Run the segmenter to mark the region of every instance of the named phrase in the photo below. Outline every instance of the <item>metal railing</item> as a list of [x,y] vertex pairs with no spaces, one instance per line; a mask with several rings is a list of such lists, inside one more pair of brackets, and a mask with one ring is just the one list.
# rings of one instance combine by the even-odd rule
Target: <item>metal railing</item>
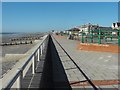
[[[40,54],[42,57],[43,53],[44,49],[45,51],[45,45],[49,44],[48,43],[49,35],[46,35],[45,37],[37,48],[37,49],[34,50],[28,59],[29,60],[25,60],[27,61],[21,66],[23,67],[18,68],[17,72],[16,73],[12,79],[11,77],[11,80],[2,88],[5,90],[12,88],[22,88],[21,84],[22,82],[22,80],[28,70],[31,65],[32,67],[32,74],[35,74],[35,67],[36,69],[35,64],[36,66],[35,61],[38,61],[40,60]],[[37,55],[37,60],[35,58]]]

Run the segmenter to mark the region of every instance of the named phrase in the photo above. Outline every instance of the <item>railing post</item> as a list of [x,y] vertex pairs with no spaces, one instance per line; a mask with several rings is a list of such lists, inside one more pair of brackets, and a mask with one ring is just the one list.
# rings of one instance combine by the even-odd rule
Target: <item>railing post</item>
[[120,30],[118,30],[118,46],[120,46]]
[[32,61],[32,74],[35,74],[35,61],[34,60],[35,56],[33,54]]
[[107,36],[105,36],[105,42],[107,42]]
[[40,54],[39,52],[40,52],[39,48],[40,49],[39,47],[37,53],[38,57],[38,61],[37,59],[38,62],[40,60],[40,56],[39,58]]
[[107,41],[107,33],[105,33],[104,36],[105,44]]
[[112,38],[112,33],[110,33],[111,42],[112,40],[113,36]]
[[43,48],[41,43],[40,49],[41,47],[40,52],[41,50],[41,57],[43,52],[42,50]]
[[93,43],[93,30],[91,30],[90,33],[90,42]]
[[84,43],[84,38],[83,29],[82,32],[82,43]]
[[20,75],[17,80],[17,87],[15,88],[20,88]]
[[101,30],[99,28],[98,37],[98,44],[101,44]]
[[19,89],[22,88],[22,84],[23,74],[21,69],[19,67],[17,71],[20,71],[20,74],[18,78],[17,79],[17,87],[15,88]]
[[43,41],[43,51],[45,49],[45,45]]
[[2,80],[0,78],[0,90],[2,90]]
[[42,52],[44,49],[44,41],[42,44]]

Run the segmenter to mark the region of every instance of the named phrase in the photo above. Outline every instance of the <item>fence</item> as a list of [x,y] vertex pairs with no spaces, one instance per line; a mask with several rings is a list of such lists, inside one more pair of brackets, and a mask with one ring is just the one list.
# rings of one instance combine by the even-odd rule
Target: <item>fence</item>
[[32,74],[35,74],[35,70],[37,62],[36,64],[35,62],[40,60],[40,56],[44,55],[43,54],[44,49],[45,51],[45,45],[49,44],[48,43],[49,37],[49,35],[47,35],[45,36],[44,37],[41,43],[39,43],[41,44],[37,46],[39,47],[33,48],[35,49],[31,51],[33,52],[29,54],[32,54],[28,57],[28,61],[27,59],[26,62],[21,66],[23,67],[18,68],[17,72],[16,73],[13,77],[14,78],[10,78],[12,79],[4,86],[2,87],[6,90],[9,88],[22,88],[21,84],[22,82],[22,80],[30,67],[31,65],[32,67]]
[[[120,30],[90,30],[90,31],[88,35],[85,35],[84,31],[82,31],[82,40],[81,40],[83,44],[86,41],[87,42],[93,43],[93,41],[95,41],[96,38],[98,39],[96,40],[98,44],[101,44],[102,43],[101,40],[104,40],[104,42],[106,43],[108,38],[110,38],[110,40],[109,40],[111,43],[114,43],[115,42],[115,43],[118,43],[118,46],[120,46]],[[112,33],[116,33],[116,35],[113,35]],[[114,38],[116,41],[113,41]],[[95,42],[94,43],[95,43]]]

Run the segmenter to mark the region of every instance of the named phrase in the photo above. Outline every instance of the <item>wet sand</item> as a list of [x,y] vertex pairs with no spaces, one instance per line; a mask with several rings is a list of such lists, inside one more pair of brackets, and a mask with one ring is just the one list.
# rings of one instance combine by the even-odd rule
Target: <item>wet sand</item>
[[[14,64],[20,60],[18,59],[20,58],[16,57],[13,56],[17,55],[15,54],[24,54],[35,45],[35,43],[33,44],[25,45],[21,45],[7,46],[2,46],[2,74],[6,73],[7,71],[13,67],[13,65],[16,65]],[[11,55],[11,56],[9,55],[10,53]],[[14,57],[12,58],[10,57]]]
[[24,45],[26,44],[22,45],[18,45],[6,46],[2,46],[2,57],[4,57],[6,53],[7,54],[22,54],[26,53],[29,49],[35,45],[35,43],[31,44],[28,44]]

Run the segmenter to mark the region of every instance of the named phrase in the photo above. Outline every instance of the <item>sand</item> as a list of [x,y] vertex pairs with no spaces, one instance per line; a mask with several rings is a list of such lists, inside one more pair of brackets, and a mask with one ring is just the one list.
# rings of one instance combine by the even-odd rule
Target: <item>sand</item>
[[[19,45],[15,45],[7,46],[0,46],[1,47],[2,47],[2,55],[0,55],[1,60],[0,58],[1,61],[2,59],[2,63],[1,62],[0,64],[2,64],[2,71],[2,75],[6,74],[11,68],[12,70],[12,68],[16,63],[17,61],[18,63],[19,59],[25,57],[23,55],[29,50],[37,44],[38,43],[34,41],[33,44],[27,44],[21,45],[23,44]],[[9,42],[10,38],[11,37],[5,37],[3,38],[4,40],[2,41],[6,42]],[[34,34],[32,35],[31,33],[31,36],[36,36],[41,34],[39,34]],[[40,35],[42,36],[45,34],[42,34]],[[28,33],[27,35],[29,35]]]

